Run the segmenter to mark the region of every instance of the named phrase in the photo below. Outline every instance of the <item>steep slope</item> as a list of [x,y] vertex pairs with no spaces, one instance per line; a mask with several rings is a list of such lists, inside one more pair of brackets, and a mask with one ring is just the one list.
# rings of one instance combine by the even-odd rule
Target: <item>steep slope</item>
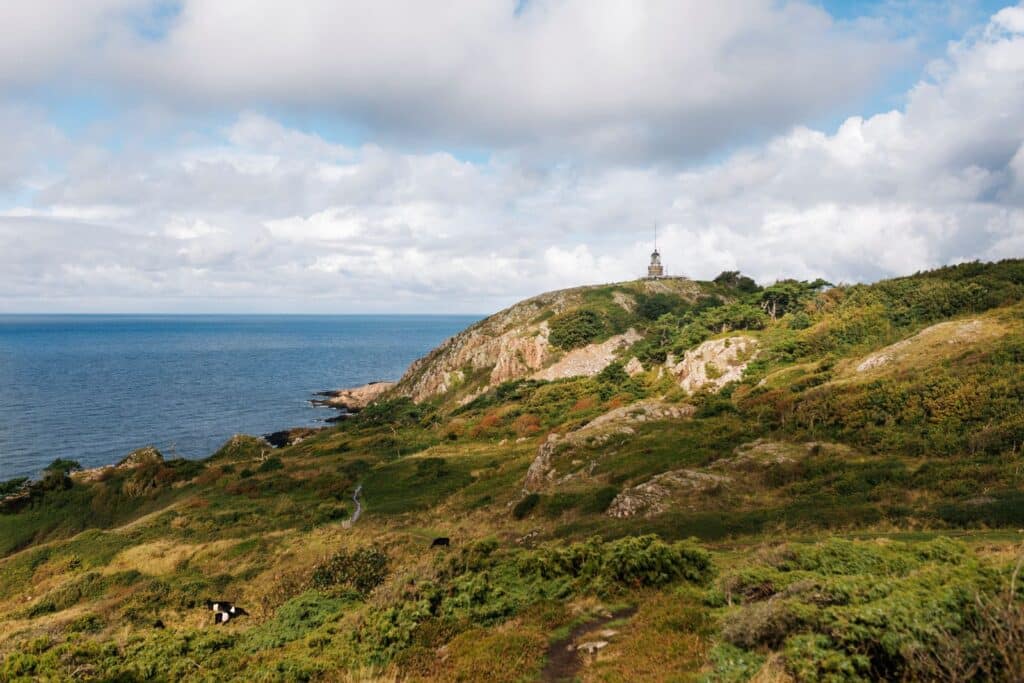
[[[659,280],[643,280],[554,291],[525,300],[474,325],[445,342],[427,356],[413,363],[398,383],[394,392],[418,402],[442,396],[450,400],[466,402],[487,389],[508,381],[531,376],[546,380],[596,374],[642,337],[635,327],[645,321],[637,309],[637,297],[657,295],[674,297],[692,304],[705,294],[701,284],[684,278],[668,278]],[[582,310],[593,311],[601,320],[601,327],[589,342],[578,347],[561,346],[551,338],[551,324],[557,324],[568,315]]]

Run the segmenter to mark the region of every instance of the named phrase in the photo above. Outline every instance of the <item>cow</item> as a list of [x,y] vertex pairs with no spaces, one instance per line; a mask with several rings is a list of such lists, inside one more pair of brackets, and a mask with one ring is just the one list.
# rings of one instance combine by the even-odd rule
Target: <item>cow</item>
[[439,547],[450,547],[450,539],[447,537],[438,537],[433,540],[430,547],[432,548]]
[[222,600],[215,601],[207,600],[205,602],[206,607],[214,612],[214,623],[219,625],[228,623],[231,620],[240,616],[248,616],[248,612],[230,602]]

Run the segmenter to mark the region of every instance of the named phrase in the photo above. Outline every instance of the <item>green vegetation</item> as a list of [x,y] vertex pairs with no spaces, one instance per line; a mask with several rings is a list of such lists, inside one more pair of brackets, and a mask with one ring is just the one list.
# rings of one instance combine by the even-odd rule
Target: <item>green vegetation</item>
[[584,346],[593,342],[606,333],[608,325],[599,312],[585,308],[580,308],[555,317],[550,322],[550,331],[549,340],[555,346],[566,350]]
[[[705,283],[674,283],[661,289],[628,283],[585,289],[560,313],[536,311],[550,326],[552,343],[564,351],[635,328],[644,337],[595,375],[547,382],[520,377],[486,388],[487,368],[464,381],[474,392],[417,403],[395,395],[290,447],[274,450],[254,437],[236,436],[205,461],[164,460],[154,449],[135,451],[117,467],[88,472],[59,457],[37,479],[0,482],[0,680],[536,680],[559,647],[600,639],[610,643],[570,676],[603,681],[664,680],[667,671],[693,681],[1022,680],[1021,534],[1024,523],[1024,261],[993,264],[966,264],[868,285],[785,281],[762,287],[735,271]],[[742,377],[718,391],[684,392],[660,364],[706,340],[737,334],[755,337],[759,348]],[[230,598],[251,614],[215,627],[203,601]],[[361,485],[362,517],[351,524],[352,494]],[[527,488],[525,475],[541,453],[541,476]],[[451,547],[430,548],[438,536],[451,538]],[[636,355],[643,371],[626,365]]]

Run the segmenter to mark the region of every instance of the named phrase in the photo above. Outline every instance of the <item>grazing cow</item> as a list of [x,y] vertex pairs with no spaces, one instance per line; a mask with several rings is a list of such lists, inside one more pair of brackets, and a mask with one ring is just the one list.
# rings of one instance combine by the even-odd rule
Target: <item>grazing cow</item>
[[216,612],[230,612],[234,605],[230,602],[222,600],[214,601],[207,599],[205,602],[206,608]]
[[165,627],[164,623],[159,619],[158,619],[153,622],[152,627],[156,629],[164,629]]
[[248,613],[244,609],[233,606],[230,611],[214,611],[215,620],[215,624],[222,625],[240,616],[248,616]]
[[450,547],[450,539],[447,537],[438,537],[433,540],[430,547],[432,548],[439,547]]
[[205,600],[206,607],[214,612],[215,624],[225,624],[232,619],[242,616],[248,616],[248,612],[230,602],[222,600],[217,601]]

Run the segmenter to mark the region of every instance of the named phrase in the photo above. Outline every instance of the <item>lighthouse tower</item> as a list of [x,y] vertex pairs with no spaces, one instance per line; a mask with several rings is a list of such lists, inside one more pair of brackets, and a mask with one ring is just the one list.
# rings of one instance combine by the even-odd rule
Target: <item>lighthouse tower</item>
[[664,277],[664,268],[661,262],[660,254],[657,248],[657,232],[655,227],[655,234],[654,249],[651,255],[651,260],[647,270],[647,279],[656,279]]

